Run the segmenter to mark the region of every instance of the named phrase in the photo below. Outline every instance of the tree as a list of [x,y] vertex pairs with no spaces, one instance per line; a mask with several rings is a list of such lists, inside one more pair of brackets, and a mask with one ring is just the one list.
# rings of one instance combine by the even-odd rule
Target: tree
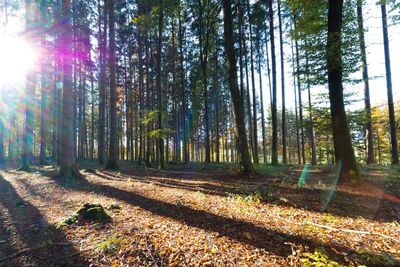
[[79,174],[75,166],[75,158],[73,142],[73,137],[74,129],[73,125],[74,117],[74,94],[72,78],[72,33],[71,18],[72,14],[71,9],[71,0],[62,0],[62,15],[61,13],[62,21],[62,32],[60,37],[61,41],[62,68],[63,72],[62,110],[61,136],[60,167],[60,176],[66,179],[71,179],[80,175]]
[[158,120],[159,134],[157,139],[158,143],[158,165],[159,169],[164,169],[164,142],[162,133],[163,127],[163,116],[162,85],[161,81],[162,63],[162,45],[164,18],[164,11],[163,0],[160,0],[159,12],[158,31],[158,35],[157,58],[157,88],[158,110]]
[[389,114],[389,121],[391,141],[391,148],[392,164],[399,164],[399,158],[397,144],[396,122],[394,110],[392,86],[391,69],[390,54],[388,34],[387,16],[386,7],[386,0],[381,0],[380,3],[381,7],[382,19],[382,25],[384,45],[385,59],[386,78],[387,88],[387,94]]
[[345,108],[344,106],[343,87],[342,37],[343,4],[343,0],[329,0],[328,13],[328,26],[327,49],[327,59],[328,81],[331,116],[336,163],[341,165],[339,182],[345,182],[354,179],[359,179],[359,172],[352,145],[352,142],[348,126]]
[[107,6],[106,10],[107,10],[109,18],[109,56],[110,88],[110,99],[109,108],[110,124],[109,143],[108,160],[106,164],[106,169],[114,170],[118,170],[117,157],[118,157],[117,146],[118,139],[117,138],[117,118],[116,114],[117,110],[116,79],[116,53],[115,34],[114,7],[115,5],[114,0],[106,0]]
[[274,21],[273,4],[273,0],[269,1],[269,16],[270,30],[269,28],[271,47],[272,73],[272,107],[271,105],[272,113],[272,165],[278,165],[278,143],[277,120],[277,88],[276,65],[275,43],[274,30]]
[[367,61],[366,54],[366,50],[364,33],[363,16],[363,0],[357,0],[357,17],[359,34],[362,65],[362,75],[364,87],[364,100],[366,116],[367,121],[365,127],[365,132],[367,144],[367,156],[366,163],[370,164],[375,162],[374,152],[373,133],[372,129],[371,112],[370,94],[369,87],[369,78]]
[[286,116],[285,95],[285,71],[284,58],[283,37],[282,21],[281,8],[281,0],[278,0],[278,8],[279,30],[280,49],[281,69],[281,79],[282,101],[282,158],[283,165],[287,163],[287,141]]
[[[30,161],[32,156],[33,142],[33,131],[34,119],[33,102],[35,94],[36,75],[34,70],[30,69],[27,73],[26,78],[26,86],[24,106],[25,110],[25,115],[23,139],[23,146],[22,150],[20,171],[25,171],[29,172],[31,169],[30,165]],[[26,10],[26,31],[30,33],[32,43],[35,43],[35,36],[34,32],[37,12],[36,9],[36,3],[31,0],[25,0]]]
[[237,143],[238,152],[240,155],[240,162],[243,168],[243,173],[249,173],[253,171],[253,169],[250,157],[246,135],[245,128],[244,114],[242,97],[239,90],[237,72],[235,53],[234,49],[233,28],[231,1],[229,0],[222,0],[223,11],[224,17],[224,26],[225,48],[227,57],[228,71],[229,86],[231,94],[235,116],[236,121]]
[[[101,5],[99,0],[98,6],[99,16],[98,22],[99,50],[99,85],[98,83],[99,91],[99,114],[98,137],[98,159],[100,164],[105,164],[105,118],[106,94],[105,90],[106,82],[106,59],[107,41],[108,17],[105,4],[102,11]],[[103,20],[103,31],[102,28],[102,18]]]

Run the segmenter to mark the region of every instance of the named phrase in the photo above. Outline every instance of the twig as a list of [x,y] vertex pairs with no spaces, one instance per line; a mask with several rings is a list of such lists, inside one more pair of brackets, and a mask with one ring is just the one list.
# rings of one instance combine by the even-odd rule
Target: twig
[[0,262],[14,258],[19,256],[22,254],[32,251],[37,250],[43,248],[47,246],[69,246],[72,244],[68,243],[55,243],[51,244],[47,244],[31,248],[26,248],[19,251],[15,253],[5,257],[1,258],[0,257]]
[[306,221],[306,223],[308,223],[314,226],[326,229],[333,231],[337,231],[342,232],[359,234],[370,235],[375,235],[391,240],[395,242],[400,243],[400,240],[387,235],[382,234],[374,232],[365,231],[361,231],[348,229],[341,229],[335,228],[328,226],[315,223],[314,223],[310,221]]

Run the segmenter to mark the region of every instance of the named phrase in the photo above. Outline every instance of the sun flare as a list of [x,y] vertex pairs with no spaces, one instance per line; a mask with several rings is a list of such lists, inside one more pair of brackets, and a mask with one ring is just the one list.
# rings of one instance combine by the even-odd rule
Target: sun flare
[[22,81],[27,71],[33,68],[36,62],[38,54],[36,50],[23,38],[4,35],[0,35],[0,86],[4,86],[13,85]]

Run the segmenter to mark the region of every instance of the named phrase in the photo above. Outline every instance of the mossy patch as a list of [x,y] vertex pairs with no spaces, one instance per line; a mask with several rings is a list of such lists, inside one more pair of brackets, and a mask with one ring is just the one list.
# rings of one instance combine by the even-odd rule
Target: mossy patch
[[105,211],[102,205],[100,204],[94,204],[86,203],[73,214],[65,219],[61,221],[57,224],[57,227],[65,226],[80,222],[81,223],[87,222],[94,223],[103,223],[108,222],[112,219],[111,218]]

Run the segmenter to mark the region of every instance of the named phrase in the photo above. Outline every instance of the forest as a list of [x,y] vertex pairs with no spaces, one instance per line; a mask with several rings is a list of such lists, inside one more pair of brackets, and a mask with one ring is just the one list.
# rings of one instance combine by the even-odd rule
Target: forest
[[0,266],[349,266],[400,266],[400,169],[399,165],[400,103],[400,53],[400,0],[0,0]]

